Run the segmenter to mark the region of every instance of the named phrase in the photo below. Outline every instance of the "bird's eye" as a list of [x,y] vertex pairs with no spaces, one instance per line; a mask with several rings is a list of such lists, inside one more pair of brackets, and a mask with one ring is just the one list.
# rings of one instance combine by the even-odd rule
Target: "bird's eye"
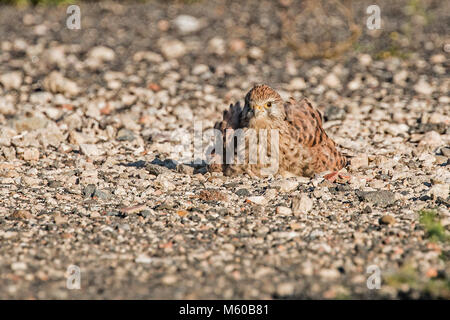
[[271,107],[272,106],[272,102],[268,102],[266,105],[268,106],[266,107]]

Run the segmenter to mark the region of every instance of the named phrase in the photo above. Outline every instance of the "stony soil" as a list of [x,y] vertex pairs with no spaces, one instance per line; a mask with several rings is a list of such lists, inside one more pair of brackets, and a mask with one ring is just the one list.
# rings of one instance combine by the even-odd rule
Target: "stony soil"
[[[82,30],[70,30],[65,27],[66,7],[28,8],[0,7],[0,258],[0,299],[106,299],[165,299],[380,298],[450,298],[449,190],[450,122],[449,74],[449,1],[379,1],[384,29],[370,32],[365,26],[367,1],[358,1],[354,20],[362,28],[362,36],[351,50],[334,59],[302,60],[283,38],[282,14],[302,11],[296,1],[254,1],[244,2],[201,1],[192,3],[102,4],[81,4]],[[180,162],[176,152],[182,138],[193,132],[194,121],[209,129],[230,103],[241,99],[255,82],[264,82],[276,88],[284,96],[307,97],[324,113],[326,130],[344,153],[352,157],[351,165],[338,177],[252,179],[248,177],[230,178],[206,173],[203,166]],[[67,267],[77,264],[81,271],[81,290],[66,289]],[[366,284],[368,266],[376,266],[382,275],[381,289],[370,290]],[[436,229],[427,228],[420,218],[422,209],[434,209]],[[340,26],[330,29],[337,41],[347,31]]]

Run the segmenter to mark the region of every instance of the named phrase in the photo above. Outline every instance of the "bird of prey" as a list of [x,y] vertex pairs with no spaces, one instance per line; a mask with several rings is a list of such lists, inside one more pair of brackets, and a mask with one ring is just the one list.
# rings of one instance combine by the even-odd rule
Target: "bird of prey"
[[[214,129],[221,134],[222,143],[215,145],[209,160],[209,171],[214,172],[223,172],[224,175],[231,176],[246,174],[252,177],[260,177],[279,174],[284,177],[301,176],[309,176],[326,171],[337,171],[341,169],[347,164],[347,160],[336,148],[336,144],[325,132],[322,126],[322,116],[305,97],[299,102],[292,98],[287,101],[283,101],[280,95],[269,86],[263,84],[254,86],[246,95],[243,109],[239,103],[232,105],[223,114],[223,120],[215,124]],[[239,152],[246,156],[239,161]],[[243,138],[237,134],[237,132],[243,134]]]

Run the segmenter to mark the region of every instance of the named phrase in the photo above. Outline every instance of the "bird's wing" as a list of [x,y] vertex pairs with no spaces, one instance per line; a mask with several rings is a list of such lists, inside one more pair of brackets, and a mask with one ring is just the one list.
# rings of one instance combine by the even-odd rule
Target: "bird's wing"
[[313,107],[309,101],[305,98],[298,102],[291,97],[285,104],[286,121],[290,124],[291,129],[291,134],[293,133],[295,138],[304,146],[312,147],[321,143],[328,138],[322,126],[322,115]]
[[238,101],[235,105],[231,104],[228,110],[223,111],[223,120],[215,123],[214,129],[218,129],[222,131],[222,133],[227,129],[229,128],[236,129],[240,127],[240,119],[242,111],[242,109],[239,102]]
[[[223,157],[225,154],[226,142],[229,141],[226,136],[232,135],[234,131],[226,129],[232,129],[234,130],[242,127],[241,122],[242,108],[239,102],[235,103],[236,104],[231,104],[229,108],[223,112],[223,120],[215,123],[214,129],[218,129],[221,133],[223,138]],[[210,171],[216,172],[223,170],[223,166],[224,160],[214,149],[211,154],[212,157],[209,161],[210,165],[209,166]]]
[[[215,124],[214,128],[220,130],[222,134],[223,138],[224,148],[226,143],[233,134],[233,130],[235,130],[243,127],[242,118],[242,114],[243,110],[240,105],[240,101],[234,104],[231,104],[229,109],[223,112],[223,120]],[[228,129],[234,129],[232,130],[226,130]]]
[[337,170],[343,167],[347,161],[345,157],[337,150],[334,142],[325,132],[322,125],[322,117],[318,110],[315,109],[309,101],[305,98],[298,102],[291,97],[285,104],[286,120],[288,123],[289,131],[292,138],[303,146],[309,148],[310,152],[313,157],[314,166],[317,171],[333,170]]

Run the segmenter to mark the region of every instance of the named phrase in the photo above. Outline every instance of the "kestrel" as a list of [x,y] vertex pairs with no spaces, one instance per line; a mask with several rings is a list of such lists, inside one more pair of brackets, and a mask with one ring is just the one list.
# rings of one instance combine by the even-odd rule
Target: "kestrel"
[[[233,105],[223,113],[223,120],[215,124],[214,128],[219,130],[222,134],[223,140],[223,151],[222,156],[218,150],[213,151],[209,168],[212,172],[221,171],[226,175],[237,175],[246,173],[253,177],[258,177],[279,174],[285,177],[294,176],[311,176],[316,173],[327,171],[337,171],[343,168],[347,162],[346,158],[336,149],[336,145],[332,139],[328,137],[323,128],[321,115],[305,97],[299,102],[292,98],[287,101],[283,101],[280,95],[267,85],[256,85],[246,95],[243,109],[239,102]],[[262,164],[260,148],[264,139],[266,141],[267,161]],[[233,162],[227,161],[228,157],[235,158],[241,149],[246,158],[238,164],[237,159]],[[240,131],[245,134],[244,140],[239,140],[235,134]],[[230,144],[234,144],[234,150],[230,149],[228,156],[226,151]],[[258,157],[258,161],[249,161]],[[274,166],[273,161],[278,161]],[[275,140],[271,140],[273,135]],[[278,134],[278,140],[275,139]]]

